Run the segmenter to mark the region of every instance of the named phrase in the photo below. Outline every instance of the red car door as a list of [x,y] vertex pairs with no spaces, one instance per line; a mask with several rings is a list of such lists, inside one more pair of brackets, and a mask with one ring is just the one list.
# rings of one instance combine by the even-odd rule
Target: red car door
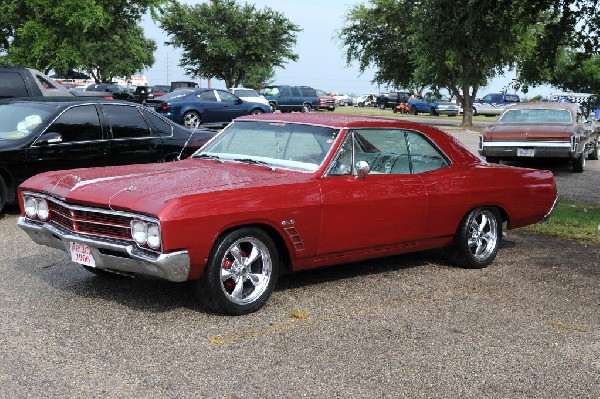
[[[319,252],[320,257],[336,256],[345,253],[384,249],[391,246],[411,245],[425,237],[428,206],[428,197],[421,179],[418,173],[412,173],[409,151],[408,136],[414,134],[398,129],[360,129],[348,134],[326,175],[321,181],[323,210],[322,227]],[[368,163],[370,171],[365,177],[357,177],[357,166],[359,162]]]

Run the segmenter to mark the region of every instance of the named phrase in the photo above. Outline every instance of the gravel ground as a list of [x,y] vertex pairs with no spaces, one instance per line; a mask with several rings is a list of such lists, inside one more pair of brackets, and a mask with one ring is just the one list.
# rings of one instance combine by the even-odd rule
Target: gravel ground
[[[0,398],[182,398],[590,398],[600,398],[600,246],[509,231],[495,262],[484,270],[466,270],[450,267],[437,250],[370,261],[284,276],[266,306],[259,312],[243,317],[228,317],[207,313],[193,298],[191,283],[177,284],[143,277],[134,279],[102,279],[69,262],[65,253],[33,244],[16,226],[17,212],[12,209],[0,220],[0,324]],[[560,194],[598,203],[597,171],[571,174],[565,166],[555,166]],[[478,134],[455,130],[467,144]],[[576,191],[577,181],[588,185],[589,190]]]

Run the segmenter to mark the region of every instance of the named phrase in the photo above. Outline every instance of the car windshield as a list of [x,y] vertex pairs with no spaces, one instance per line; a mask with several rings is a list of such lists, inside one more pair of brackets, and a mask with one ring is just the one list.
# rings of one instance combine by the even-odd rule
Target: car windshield
[[48,107],[41,104],[17,103],[12,104],[0,104],[0,115],[3,115],[0,119],[0,140],[18,140],[28,136],[33,132],[35,128],[41,124],[48,118],[52,111]]
[[235,89],[233,92],[233,94],[237,95],[239,97],[259,97],[259,94],[255,91],[251,89]]
[[168,101],[176,99],[180,99],[189,95],[195,92],[195,90],[191,89],[178,89],[174,91],[163,96],[161,96],[161,100],[164,101]]
[[221,160],[231,160],[260,162],[272,167],[279,167],[304,171],[316,171],[323,162],[339,133],[339,129],[326,127],[294,123],[257,121],[234,121],[210,143],[194,155],[194,157],[209,158],[217,157]]
[[500,117],[499,122],[502,123],[571,123],[572,119],[570,111],[563,109],[509,109]]

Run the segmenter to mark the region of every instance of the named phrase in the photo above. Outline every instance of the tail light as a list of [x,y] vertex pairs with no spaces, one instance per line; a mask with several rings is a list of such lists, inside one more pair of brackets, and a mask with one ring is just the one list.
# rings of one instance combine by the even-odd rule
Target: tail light
[[483,150],[483,145],[484,139],[482,134],[480,134],[479,137],[479,150]]
[[168,103],[163,102],[160,107],[162,111],[168,111],[169,109],[170,108]]

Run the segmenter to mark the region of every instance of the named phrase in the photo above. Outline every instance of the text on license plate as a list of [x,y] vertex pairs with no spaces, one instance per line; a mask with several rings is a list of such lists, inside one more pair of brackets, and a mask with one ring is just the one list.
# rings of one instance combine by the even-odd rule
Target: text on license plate
[[517,156],[522,157],[534,157],[535,155],[535,149],[533,148],[518,148],[517,151]]
[[87,245],[80,243],[70,242],[70,252],[72,261],[86,266],[95,267],[96,265],[90,249]]

